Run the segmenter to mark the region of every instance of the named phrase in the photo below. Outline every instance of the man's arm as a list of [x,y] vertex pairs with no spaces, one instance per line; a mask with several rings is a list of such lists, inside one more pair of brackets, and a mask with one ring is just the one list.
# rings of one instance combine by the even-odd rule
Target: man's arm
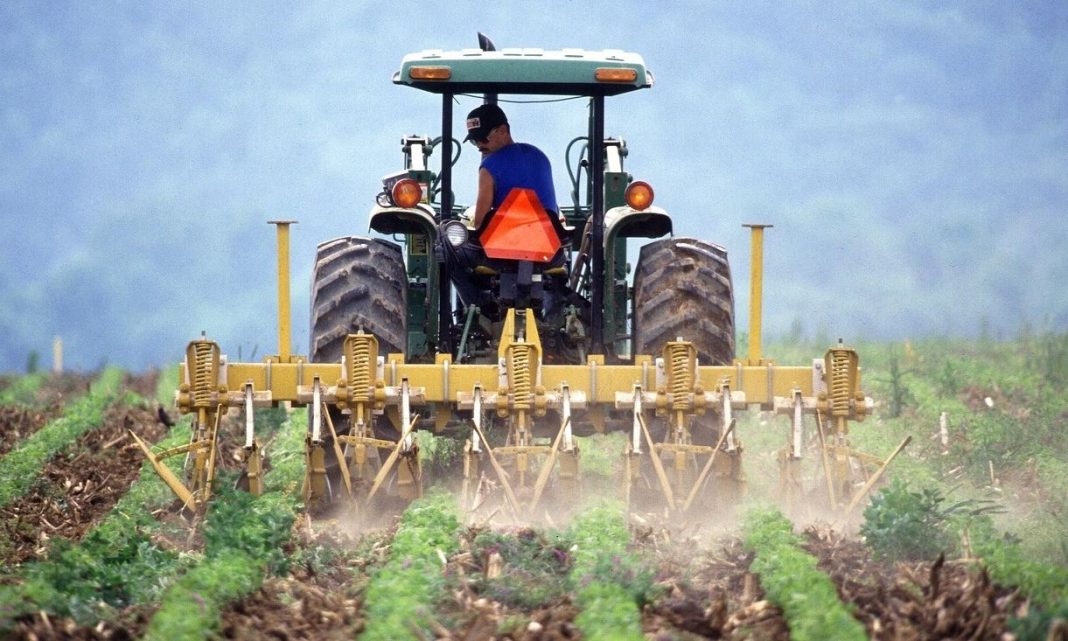
[[480,227],[486,215],[492,207],[494,187],[494,181],[492,175],[484,168],[480,168],[479,172],[478,191],[475,206],[474,218],[473,223],[476,230]]

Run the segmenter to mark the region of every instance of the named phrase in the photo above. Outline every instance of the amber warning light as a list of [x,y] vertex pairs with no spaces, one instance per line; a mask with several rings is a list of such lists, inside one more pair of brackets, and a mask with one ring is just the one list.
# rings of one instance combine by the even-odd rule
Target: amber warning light
[[641,211],[651,206],[654,199],[654,192],[651,186],[647,183],[643,181],[635,181],[626,188],[624,196],[626,203],[633,209]]
[[392,199],[395,205],[404,208],[411,208],[416,206],[422,198],[422,190],[418,182],[410,178],[406,178],[398,181],[392,188]]
[[451,69],[446,66],[414,66],[409,69],[409,75],[412,80],[449,80],[451,77]]
[[637,78],[637,71],[632,68],[597,68],[595,71],[595,79],[600,82],[635,82]]

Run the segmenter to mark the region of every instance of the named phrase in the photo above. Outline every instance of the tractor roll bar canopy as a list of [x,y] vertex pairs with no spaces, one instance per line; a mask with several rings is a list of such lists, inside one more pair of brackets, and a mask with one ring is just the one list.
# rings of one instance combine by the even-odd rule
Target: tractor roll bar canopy
[[463,49],[459,51],[428,50],[404,56],[400,70],[394,74],[393,82],[435,93],[483,93],[610,96],[650,87],[654,78],[640,55],[617,50],[587,51],[580,49],[546,50],[531,48],[511,48],[498,51],[484,51],[477,49]]
[[[603,235],[604,203],[604,98],[652,87],[654,79],[640,55],[616,50],[595,52],[578,49],[552,50],[520,48],[495,50],[491,42],[480,34],[481,49],[463,49],[459,51],[427,50],[405,56],[393,78],[394,83],[442,95],[442,161],[440,174],[441,198],[439,220],[452,218],[452,165],[447,159],[453,158],[453,98],[458,94],[483,94],[487,102],[495,102],[497,94],[524,94],[586,96],[590,98],[589,156],[592,202],[590,207],[591,267],[595,275],[604,273]],[[591,347],[596,352],[603,351],[603,320],[604,286],[601,278],[593,278],[591,290]],[[441,265],[439,282],[439,351],[449,351],[447,328],[452,324],[449,278],[446,267]]]

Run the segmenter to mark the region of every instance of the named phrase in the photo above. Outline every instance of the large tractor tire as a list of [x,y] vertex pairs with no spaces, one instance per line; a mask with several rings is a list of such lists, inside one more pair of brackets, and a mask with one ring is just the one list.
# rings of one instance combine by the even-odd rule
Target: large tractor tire
[[641,248],[634,280],[633,329],[635,353],[659,357],[665,344],[680,337],[692,342],[697,350],[701,365],[724,365],[733,362],[735,348],[734,307],[731,274],[726,252],[722,247],[705,241],[689,238],[669,238],[649,243]]
[[379,356],[391,353],[406,353],[407,341],[406,271],[400,246],[388,241],[358,237],[340,237],[318,245],[311,294],[311,314],[310,357],[313,362],[340,362],[345,336],[359,330],[376,335],[379,345]]

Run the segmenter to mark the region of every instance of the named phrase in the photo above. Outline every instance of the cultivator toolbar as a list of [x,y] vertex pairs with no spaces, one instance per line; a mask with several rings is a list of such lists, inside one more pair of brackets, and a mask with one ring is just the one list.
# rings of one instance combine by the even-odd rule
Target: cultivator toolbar
[[[533,310],[508,310],[502,326],[496,363],[455,363],[449,354],[438,354],[432,363],[408,363],[401,354],[381,354],[376,336],[359,332],[346,336],[340,363],[314,363],[280,349],[288,344],[288,222],[279,222],[279,353],[256,363],[229,362],[217,344],[203,337],[190,342],[180,372],[177,409],[193,417],[190,443],[158,453],[135,437],[156,470],[188,510],[199,510],[209,500],[217,466],[220,419],[231,409],[244,410],[246,434],[244,452],[248,490],[263,492],[262,450],[253,433],[257,409],[285,404],[309,408],[304,496],[311,507],[342,500],[364,510],[384,493],[408,500],[422,493],[422,473],[415,430],[426,429],[464,437],[461,491],[466,505],[473,510],[490,498],[518,518],[534,517],[549,487],[557,497],[576,492],[582,467],[575,432],[626,431],[624,496],[637,489],[654,496],[670,514],[688,510],[703,497],[732,495],[741,485],[741,442],[735,429],[737,412],[754,409],[791,417],[786,446],[779,455],[783,494],[794,501],[800,496],[805,416],[814,418],[830,506],[852,509],[889,463],[852,450],[848,440],[850,422],[864,420],[873,406],[862,390],[857,352],[840,344],[808,366],[780,366],[764,359],[760,352],[759,301],[751,315],[749,359],[722,366],[700,365],[694,346],[683,338],[667,343],[659,355],[636,355],[630,363],[606,363],[604,355],[590,355],[582,365],[545,364]],[[185,454],[186,479],[181,479],[163,461]],[[760,301],[759,265],[754,265],[754,299]],[[754,260],[760,256],[758,229],[754,229]]]

